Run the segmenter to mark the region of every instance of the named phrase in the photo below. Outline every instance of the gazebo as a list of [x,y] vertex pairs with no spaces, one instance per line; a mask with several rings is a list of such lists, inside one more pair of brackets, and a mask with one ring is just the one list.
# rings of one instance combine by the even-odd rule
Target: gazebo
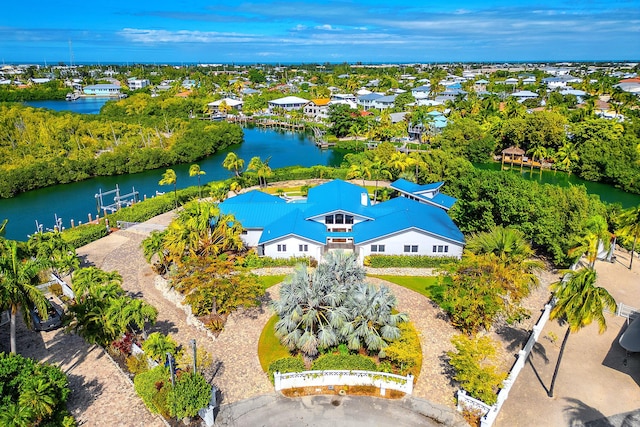
[[502,166],[504,166],[505,160],[509,162],[512,166],[514,163],[518,163],[522,166],[525,160],[524,158],[525,152],[522,148],[511,146],[502,151]]

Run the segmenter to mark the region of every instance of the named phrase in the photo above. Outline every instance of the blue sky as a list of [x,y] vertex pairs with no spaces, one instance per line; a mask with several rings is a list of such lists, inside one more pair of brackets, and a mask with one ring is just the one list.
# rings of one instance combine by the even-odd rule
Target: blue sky
[[378,62],[518,61],[553,60],[640,60],[640,0],[544,0],[504,1],[350,0],[337,1],[231,0],[223,1],[184,0],[128,1],[116,0],[80,2],[69,0],[45,1],[32,2],[9,1],[0,8],[0,57],[4,62],[33,63],[70,63],[70,42],[75,63],[144,62],[156,63],[177,62],[225,63]]

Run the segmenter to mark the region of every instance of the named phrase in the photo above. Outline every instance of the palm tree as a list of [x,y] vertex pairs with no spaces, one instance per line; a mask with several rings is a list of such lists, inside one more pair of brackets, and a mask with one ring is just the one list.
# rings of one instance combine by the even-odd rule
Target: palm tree
[[199,166],[200,165],[194,164],[192,166],[191,164],[189,171],[189,175],[190,177],[197,176],[198,182],[199,198],[201,198],[200,176],[206,174],[206,172],[201,170]]
[[5,235],[6,231],[6,226],[8,222],[8,219],[4,219],[0,224],[0,237],[2,237]]
[[584,233],[580,238],[577,246],[569,250],[568,254],[571,256],[575,254],[581,255],[585,253],[590,267],[594,267],[596,262],[601,244],[605,250],[609,250],[611,243],[611,236],[608,230],[608,225],[606,219],[600,215],[594,215],[587,220]]
[[177,209],[178,205],[177,192],[177,177],[175,171],[172,169],[167,169],[165,173],[163,174],[162,178],[159,182],[159,185],[173,185],[174,187],[174,192],[175,206]]
[[35,258],[35,259],[22,260],[18,255],[17,241],[2,241],[0,245],[0,310],[10,309],[10,345],[11,353],[16,353],[16,315],[21,308],[25,324],[30,328],[32,324],[32,316],[30,308],[35,306],[45,321],[48,317],[48,312],[46,298],[37,287],[39,273],[49,267],[49,263],[45,260]]
[[148,357],[154,360],[159,361],[164,360],[166,353],[170,353],[175,356],[178,345],[172,338],[159,332],[154,332],[148,336],[148,338],[143,342],[142,347]]
[[560,165],[567,169],[569,175],[571,175],[572,170],[571,166],[574,162],[578,161],[579,157],[576,150],[575,144],[570,142],[566,141],[558,150],[556,154]]
[[222,166],[230,171],[234,170],[236,178],[240,177],[240,172],[244,166],[244,160],[240,158],[233,152],[229,152],[223,161]]
[[550,286],[557,302],[550,313],[550,318],[566,321],[568,326],[563,340],[549,390],[547,395],[552,398],[555,383],[565,347],[570,333],[575,333],[595,320],[598,324],[600,335],[606,330],[606,320],[603,313],[605,309],[615,313],[617,305],[615,300],[605,288],[596,286],[597,272],[592,268],[585,268],[575,272],[570,270],[565,272],[564,279]]
[[157,230],[152,232],[149,236],[142,241],[142,245],[143,253],[147,261],[150,262],[154,255],[158,255],[159,260],[164,272],[168,268],[164,246],[164,239],[167,231],[159,231]]
[[60,232],[56,231],[55,232],[37,233],[31,236],[27,242],[27,247],[30,254],[36,258],[49,260],[51,264],[53,272],[58,276],[72,273],[74,269],[78,268],[80,263],[73,246],[64,240]]
[[385,178],[388,179],[392,179],[392,176],[387,167],[380,159],[377,159],[369,165],[371,172],[372,177],[375,181],[374,201],[378,200],[377,199],[378,185],[378,181]]
[[513,228],[507,228],[500,226],[496,226],[491,231],[472,234],[467,243],[466,250],[478,255],[485,254],[492,254],[496,256],[504,262],[519,262],[531,258],[535,253],[521,231]]
[[617,229],[617,233],[624,237],[631,239],[633,238],[629,269],[632,269],[632,265],[637,241],[640,234],[640,205],[634,208],[631,208],[620,213],[618,217],[619,228]]
[[251,159],[248,166],[248,170],[252,170],[256,172],[259,179],[259,183],[260,187],[267,187],[267,178],[272,175],[272,171],[268,164],[270,160],[270,157],[264,161],[261,160],[260,157],[256,156]]
[[122,277],[117,271],[107,272],[96,267],[88,267],[77,270],[73,276],[72,283],[72,287],[76,301],[80,301],[84,299],[98,289],[102,295],[111,295],[115,296],[125,292],[121,290]]
[[299,266],[283,285],[280,292],[280,299],[272,304],[280,318],[275,326],[277,338],[291,350],[299,350],[307,357],[315,357],[321,349],[344,343],[354,350],[362,348],[379,351],[382,356],[387,345],[385,339],[393,339],[399,336],[398,324],[407,320],[406,314],[393,312],[396,300],[385,286],[378,289],[364,283],[365,271],[357,262],[357,258],[354,254],[348,255],[338,252],[330,252],[311,275],[305,266]]
[[541,145],[536,145],[529,150],[529,152],[532,156],[531,167],[531,172],[533,172],[533,169],[534,161],[537,157],[540,163],[540,176],[542,173],[542,162],[547,156],[547,151],[545,147]]
[[365,179],[371,179],[371,170],[368,163],[362,162],[364,163],[355,163],[351,164],[347,172],[346,179],[357,178],[355,179],[361,178],[363,187],[365,186]]
[[33,421],[34,415],[32,411],[27,407],[20,404],[11,403],[3,408],[4,410],[0,412],[0,425],[11,427],[29,427],[34,425]]

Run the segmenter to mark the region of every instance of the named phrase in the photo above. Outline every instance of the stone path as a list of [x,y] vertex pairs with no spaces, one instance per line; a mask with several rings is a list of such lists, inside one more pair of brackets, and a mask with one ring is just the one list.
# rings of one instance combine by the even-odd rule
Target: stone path
[[[18,321],[16,334],[18,354],[58,366],[67,374],[71,391],[67,406],[79,425],[95,426],[160,427],[165,425],[160,418],[150,413],[135,392],[131,383],[110,359],[102,348],[88,344],[79,336],[65,333],[61,330],[46,332],[34,332],[26,328],[22,321]],[[8,351],[9,335],[8,328],[0,328],[0,351]]]

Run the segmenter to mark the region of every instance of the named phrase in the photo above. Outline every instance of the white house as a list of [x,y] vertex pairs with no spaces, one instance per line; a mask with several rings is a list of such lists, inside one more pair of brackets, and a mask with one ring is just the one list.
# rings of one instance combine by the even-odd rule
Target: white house
[[243,101],[235,99],[229,98],[225,98],[219,100],[208,103],[209,110],[214,113],[219,112],[220,108],[223,104],[232,109],[242,111]]
[[[421,199],[438,200],[450,208],[455,199],[439,193],[440,182],[430,189],[432,197],[417,194],[415,198],[399,197],[381,203],[371,204],[367,191],[361,187],[341,180],[334,180],[310,189],[307,200],[293,202],[254,190],[225,200],[219,206],[222,213],[231,214],[243,225],[243,239],[247,246],[257,248],[258,254],[278,258],[307,256],[320,260],[326,252],[336,250],[356,252],[361,262],[365,256],[373,254],[394,255],[419,255],[461,257],[465,242],[463,235],[447,214],[446,210],[434,203],[426,203]],[[412,194],[410,189],[402,182],[396,182],[406,195]]]
[[83,90],[85,94],[89,95],[102,96],[120,96],[120,86],[112,84],[97,84],[93,85],[85,86]]
[[385,96],[379,93],[372,92],[364,95],[359,96],[357,99],[357,104],[363,108],[364,110],[368,110],[374,108],[378,108],[375,101]]
[[268,107],[270,111],[272,111],[278,108],[283,109],[286,111],[298,110],[303,108],[310,100],[294,96],[286,96],[288,97],[279,98],[268,102]]
[[150,81],[147,79],[142,79],[132,78],[127,80],[127,86],[128,84],[130,90],[136,90],[141,89],[150,85]]
[[517,91],[519,92],[515,92],[510,95],[511,96],[515,98],[520,102],[521,102],[527,99],[534,99],[539,97],[537,93],[530,91]]
[[322,98],[320,99],[315,99],[311,101],[304,106],[303,111],[305,115],[318,121],[324,119],[328,119],[330,100],[329,98]]

